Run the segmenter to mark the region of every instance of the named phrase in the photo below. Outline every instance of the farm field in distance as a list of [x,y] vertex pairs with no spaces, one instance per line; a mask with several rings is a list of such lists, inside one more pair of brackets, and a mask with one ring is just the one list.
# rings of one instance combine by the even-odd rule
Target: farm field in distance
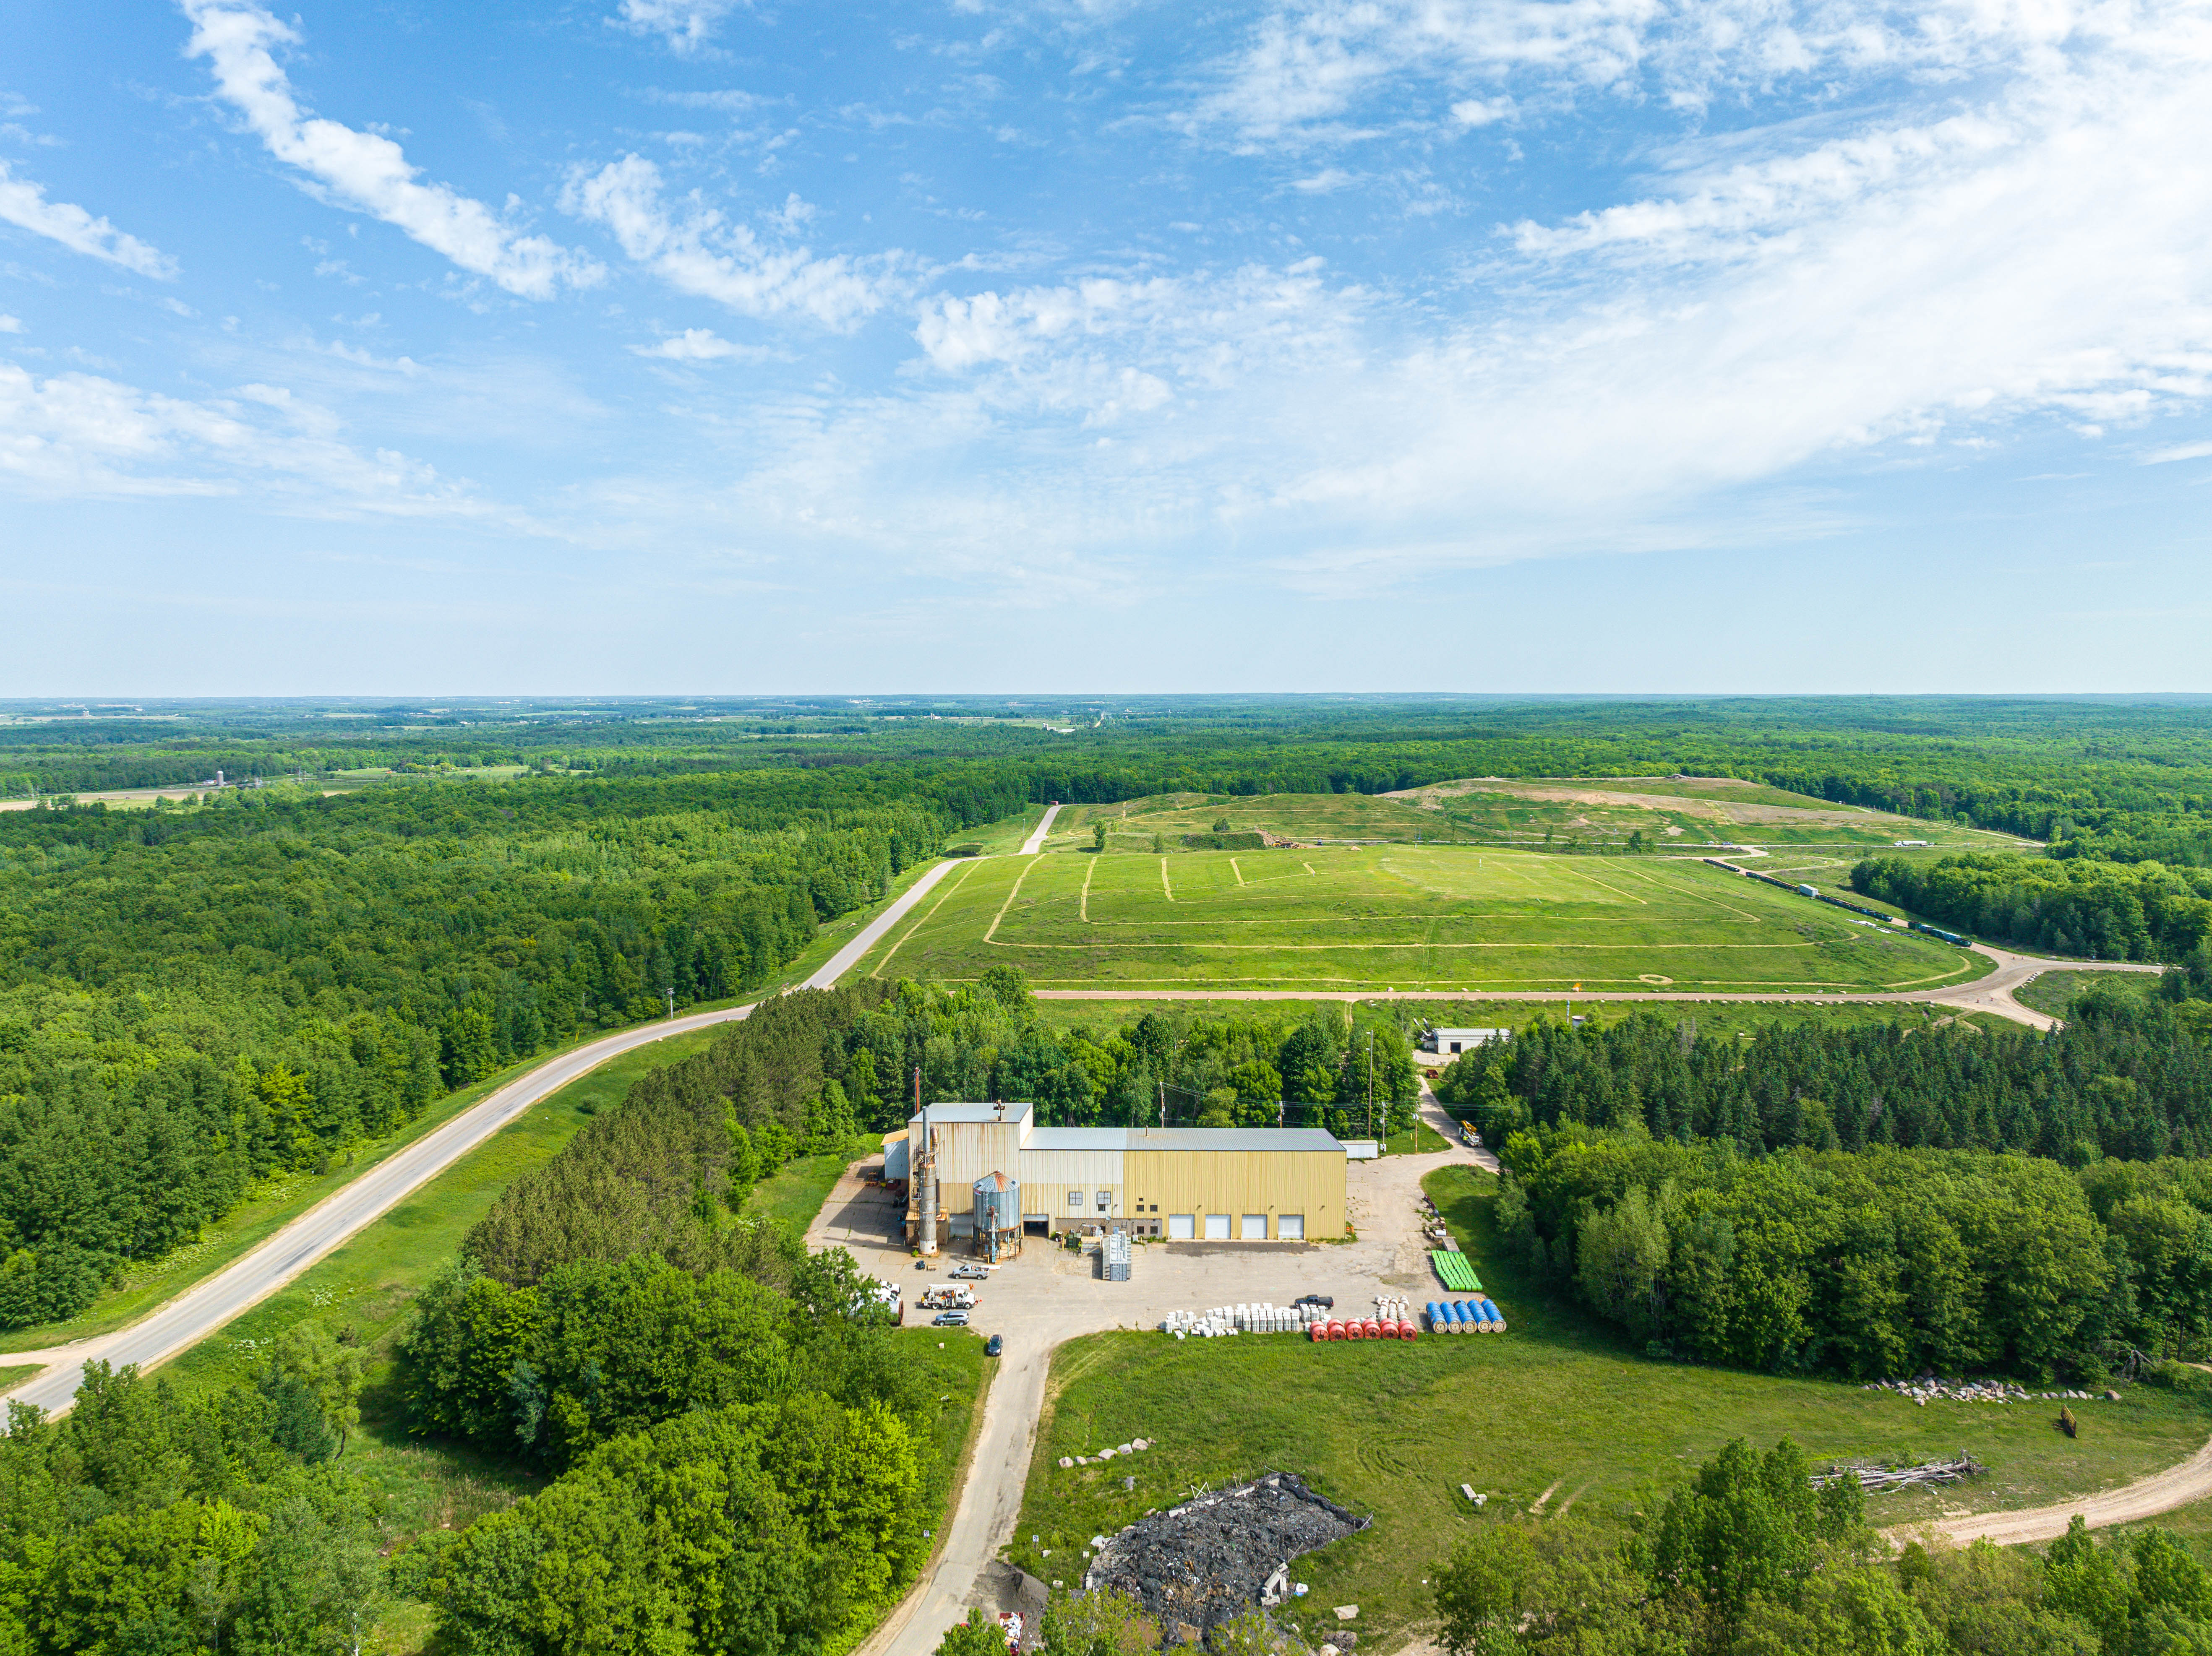
[[1397,845],[1355,848],[1083,853],[983,859],[958,870],[868,958],[868,972],[973,980],[993,964],[1018,965],[1036,988],[1369,988],[1468,994],[1502,991],[1878,992],[1964,983],[1989,970],[1984,958],[1715,870],[1688,858],[1582,858],[1474,846]]

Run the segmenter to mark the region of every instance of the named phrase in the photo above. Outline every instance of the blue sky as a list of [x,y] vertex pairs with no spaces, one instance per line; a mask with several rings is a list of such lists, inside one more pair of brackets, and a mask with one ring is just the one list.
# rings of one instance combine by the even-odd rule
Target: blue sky
[[1431,688],[1540,691],[2212,689],[2212,9],[2154,0],[1786,4],[1784,0],[1272,0],[1242,7],[958,0],[879,7],[679,0],[259,7],[240,0],[16,0],[0,96],[0,694]]

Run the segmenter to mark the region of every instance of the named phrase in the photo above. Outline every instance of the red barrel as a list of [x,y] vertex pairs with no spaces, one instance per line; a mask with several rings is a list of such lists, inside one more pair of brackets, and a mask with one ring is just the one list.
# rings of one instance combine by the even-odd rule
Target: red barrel
[[1348,1340],[1356,1341],[1369,1338],[1367,1331],[1362,1324],[1356,1320],[1348,1320],[1344,1324],[1345,1338]]
[[1346,1338],[1346,1326],[1342,1322],[1332,1319],[1326,1324],[1327,1338],[1331,1341],[1342,1341]]
[[1310,1336],[1312,1343],[1324,1343],[1328,1338],[1326,1325],[1320,1323],[1315,1323],[1310,1326]]
[[1403,1341],[1410,1343],[1417,1338],[1419,1331],[1416,1323],[1407,1319],[1401,1324],[1400,1338]]
[[1363,1326],[1364,1338],[1372,1340],[1381,1338],[1381,1325],[1376,1319],[1370,1319],[1365,1321]]
[[1398,1335],[1397,1325],[1395,1319],[1387,1318],[1380,1320],[1377,1325],[1379,1338],[1385,1339],[1395,1339]]

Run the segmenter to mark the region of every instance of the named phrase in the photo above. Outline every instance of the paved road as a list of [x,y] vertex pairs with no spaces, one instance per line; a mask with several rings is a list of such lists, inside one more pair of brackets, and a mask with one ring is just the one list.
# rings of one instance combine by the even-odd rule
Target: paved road
[[1062,808],[1056,801],[1049,806],[1039,823],[1021,848],[1021,855],[1033,855],[1040,853],[1054,820]]
[[1756,1003],[1797,1004],[1930,1004],[1989,1012],[2041,1028],[2051,1028],[2057,1021],[2019,1003],[2012,992],[2045,971],[2110,971],[2158,974],[2162,965],[2044,959],[1976,943],[1970,947],[1996,963],[1995,971],[1966,984],[1894,992],[1812,993],[1699,992],[1686,991],[1606,992],[1498,991],[1462,995],[1439,989],[1228,991],[1217,989],[1169,990],[1115,988],[1094,990],[1037,990],[1040,999],[1092,1000],[1231,1000],[1277,1001],[1414,999],[1430,1001],[1443,998],[1548,1003],[1597,1001],[1640,1004]]
[[[616,1056],[676,1034],[749,1016],[752,1004],[696,1013],[614,1034],[554,1058],[389,1156],[221,1271],[195,1284],[136,1324],[106,1335],[48,1350],[0,1356],[0,1363],[47,1362],[51,1367],[6,1395],[58,1415],[71,1408],[85,1362],[100,1360],[149,1369],[201,1341],[301,1273],[544,1097]],[[940,862],[932,866],[800,986],[822,989],[834,985],[957,864]]]

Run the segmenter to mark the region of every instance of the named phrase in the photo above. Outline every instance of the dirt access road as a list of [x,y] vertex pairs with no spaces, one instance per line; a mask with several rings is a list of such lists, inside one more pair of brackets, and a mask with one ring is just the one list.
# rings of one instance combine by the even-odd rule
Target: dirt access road
[[1978,943],[1971,949],[1996,962],[1996,969],[1974,982],[1947,987],[1900,992],[1775,994],[1617,992],[1495,991],[1470,995],[1439,990],[1295,990],[1266,991],[1110,989],[1107,990],[1037,990],[1039,999],[1122,1001],[1149,1000],[1348,1001],[1473,999],[1530,1003],[1596,1002],[1647,1004],[1761,1003],[1797,1004],[1937,1004],[1990,1013],[2045,1030],[2058,1022],[2016,1001],[2013,992],[2045,971],[2106,971],[2159,974],[2162,965],[2046,959],[2010,952]]

